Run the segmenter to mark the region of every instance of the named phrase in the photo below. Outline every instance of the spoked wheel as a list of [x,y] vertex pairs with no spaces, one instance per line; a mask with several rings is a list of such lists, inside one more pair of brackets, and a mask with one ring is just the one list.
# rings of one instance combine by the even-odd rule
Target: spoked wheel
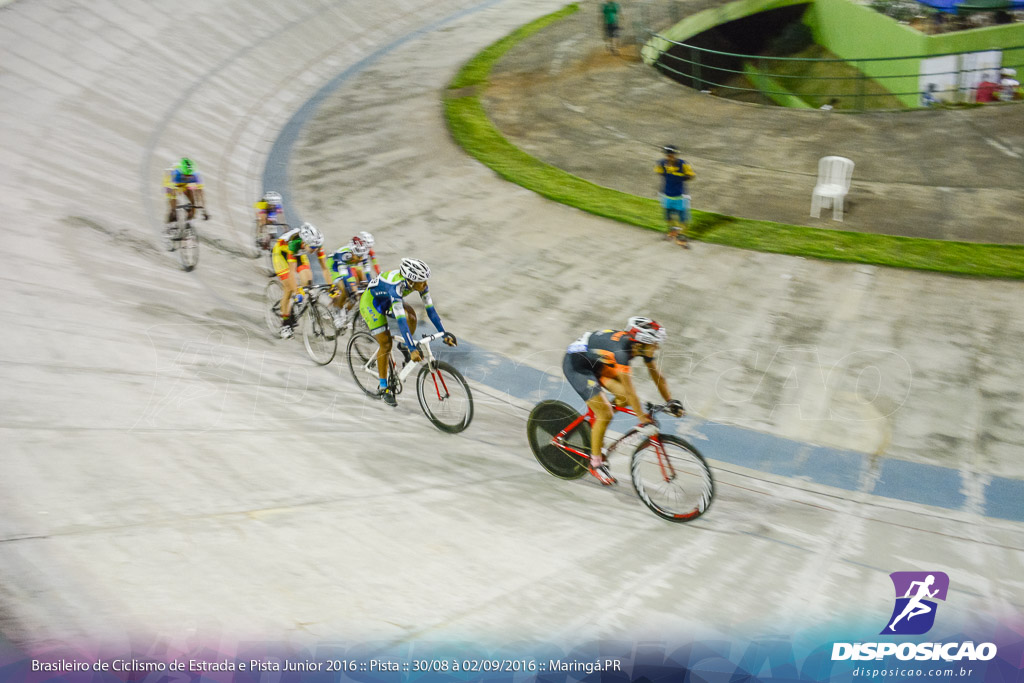
[[682,439],[667,434],[647,439],[641,443],[632,456],[631,469],[631,478],[638,497],[658,516],[670,521],[680,523],[692,521],[704,513],[711,504],[714,494],[714,483],[710,468],[696,449]]
[[165,226],[162,230],[162,235],[167,251],[172,252],[176,250],[178,243],[178,237],[181,229],[177,226],[170,228]]
[[[580,417],[579,413],[570,406],[560,401],[548,400],[537,404],[531,412],[527,424],[528,439],[532,450],[539,463],[551,474],[562,479],[576,479],[583,476],[588,470],[588,464],[584,458],[564,451],[551,443],[553,438]],[[590,453],[591,428],[588,423],[582,422],[564,438],[565,443],[585,453]]]
[[281,311],[280,307],[284,290],[279,279],[274,278],[270,280],[266,286],[264,296],[264,305],[265,321],[269,330],[275,337],[279,336],[282,323]]
[[379,393],[379,379],[377,367],[377,356],[378,344],[375,338],[367,332],[359,332],[351,336],[347,345],[346,355],[350,371],[357,384],[363,392],[369,396],[377,398]]
[[331,362],[336,354],[338,334],[330,312],[325,305],[318,301],[314,301],[303,318],[302,332],[305,347],[310,358],[317,364],[325,365]]
[[253,258],[258,258],[268,247],[270,238],[268,230],[266,226],[261,226],[258,219],[253,219],[253,225],[252,242]]
[[180,232],[180,239],[178,245],[179,256],[183,267],[186,272],[192,271],[197,265],[199,258],[199,241],[197,232],[190,223],[186,223]]
[[468,383],[458,370],[446,362],[437,361],[433,370],[425,364],[418,373],[416,383],[417,396],[421,407],[428,418],[436,427],[445,432],[456,433],[463,431],[469,426],[473,416],[473,399]]

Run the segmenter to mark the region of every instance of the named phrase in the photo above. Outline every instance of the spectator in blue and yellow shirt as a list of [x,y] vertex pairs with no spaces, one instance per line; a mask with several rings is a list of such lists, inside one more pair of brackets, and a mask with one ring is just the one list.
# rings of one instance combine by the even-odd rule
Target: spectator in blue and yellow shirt
[[678,150],[674,145],[666,145],[663,149],[665,157],[658,162],[655,170],[663,179],[661,194],[661,199],[669,229],[668,240],[675,240],[681,247],[690,248],[684,231],[690,219],[690,198],[686,191],[686,181],[695,177],[693,170],[684,160],[677,158]]

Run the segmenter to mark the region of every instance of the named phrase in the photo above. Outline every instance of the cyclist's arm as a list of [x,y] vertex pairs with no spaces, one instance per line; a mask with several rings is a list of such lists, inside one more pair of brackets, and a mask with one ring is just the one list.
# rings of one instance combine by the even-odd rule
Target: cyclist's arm
[[415,350],[416,346],[413,341],[402,299],[400,298],[392,298],[392,311],[396,319],[400,331],[409,349]]
[[666,380],[658,368],[656,363],[652,360],[649,362],[645,362],[652,380],[657,387],[661,395],[666,402],[671,400],[671,394]]
[[319,248],[316,253],[322,272],[324,278],[324,282],[328,285],[332,284],[332,279],[330,271],[328,267],[325,254],[322,248]]
[[433,306],[431,298],[428,290],[421,293],[421,299],[423,302],[428,316],[438,332],[443,333],[445,332],[439,316]]
[[[372,264],[373,269],[376,274],[379,275],[381,274],[381,270],[378,264],[374,250],[371,248],[368,253],[369,259]],[[366,265],[364,262],[364,267]]]

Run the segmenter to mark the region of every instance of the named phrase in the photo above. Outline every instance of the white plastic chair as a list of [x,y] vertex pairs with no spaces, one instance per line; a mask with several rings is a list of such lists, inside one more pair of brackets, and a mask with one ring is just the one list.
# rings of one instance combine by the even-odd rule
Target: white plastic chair
[[819,160],[817,183],[812,194],[811,217],[819,218],[822,207],[832,206],[834,219],[841,222],[843,218],[843,206],[844,198],[848,192],[850,187],[854,162],[847,158],[836,156],[826,156]]

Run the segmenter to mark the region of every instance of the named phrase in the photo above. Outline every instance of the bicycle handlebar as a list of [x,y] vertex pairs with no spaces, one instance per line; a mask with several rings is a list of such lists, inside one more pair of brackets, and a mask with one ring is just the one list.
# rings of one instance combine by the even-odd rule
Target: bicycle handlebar
[[425,335],[415,342],[417,346],[428,344],[432,341],[443,338],[446,334],[442,332],[438,332],[431,335]]

